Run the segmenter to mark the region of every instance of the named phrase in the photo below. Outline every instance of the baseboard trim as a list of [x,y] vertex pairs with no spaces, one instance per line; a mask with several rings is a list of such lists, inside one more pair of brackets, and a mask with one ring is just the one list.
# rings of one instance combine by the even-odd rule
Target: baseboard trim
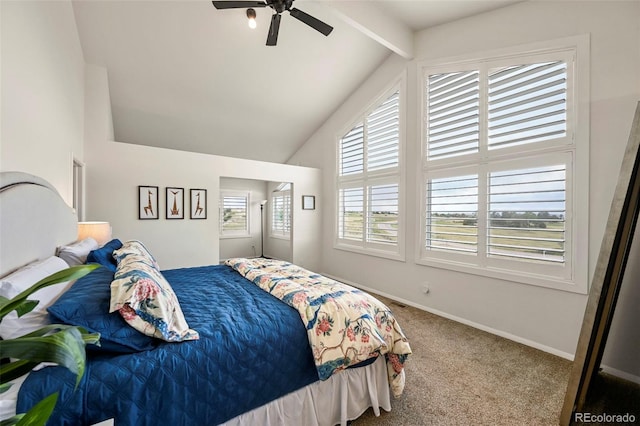
[[[435,309],[398,297],[394,295],[353,282],[325,273],[321,274],[325,276],[363,290],[369,292],[381,295],[390,299],[431,313],[472,327],[516,342],[571,361],[574,361],[574,355],[539,343],[525,338],[490,327]],[[620,374],[609,373],[624,378]],[[619,372],[628,376],[630,374]]]
[[606,365],[601,365],[602,371],[613,376],[635,383],[640,385],[640,377],[620,370],[614,368]]

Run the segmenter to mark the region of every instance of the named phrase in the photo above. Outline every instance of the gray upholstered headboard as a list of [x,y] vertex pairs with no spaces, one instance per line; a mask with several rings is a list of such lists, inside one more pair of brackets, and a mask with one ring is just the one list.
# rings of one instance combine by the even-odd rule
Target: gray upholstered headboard
[[0,172],[0,277],[30,262],[48,257],[55,254],[56,247],[75,241],[77,237],[77,218],[75,212],[65,202],[54,187],[42,178],[22,172]]

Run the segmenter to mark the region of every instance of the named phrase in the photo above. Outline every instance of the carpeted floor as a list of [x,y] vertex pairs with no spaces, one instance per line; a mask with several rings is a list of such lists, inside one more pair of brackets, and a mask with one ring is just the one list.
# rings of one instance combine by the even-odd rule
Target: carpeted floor
[[406,364],[406,385],[404,395],[392,401],[392,412],[382,412],[381,417],[375,417],[371,409],[352,422],[352,426],[383,425],[405,426],[414,425],[536,425],[557,425],[571,368],[571,362],[549,354],[412,307],[403,307],[383,297],[377,296],[389,305],[411,343],[413,353]]
[[[392,412],[383,412],[376,418],[371,409],[352,422],[353,426],[385,425],[404,426],[455,425],[484,425],[533,426],[558,425],[572,362],[415,308],[401,305],[381,296],[377,296],[390,307],[410,341],[413,352],[406,365],[406,381],[405,392],[400,398],[392,400]],[[627,424],[640,425],[640,385],[601,373],[595,379],[582,412],[597,414],[603,413],[616,414],[631,413],[636,421]],[[609,425],[612,423],[588,423],[592,425]]]

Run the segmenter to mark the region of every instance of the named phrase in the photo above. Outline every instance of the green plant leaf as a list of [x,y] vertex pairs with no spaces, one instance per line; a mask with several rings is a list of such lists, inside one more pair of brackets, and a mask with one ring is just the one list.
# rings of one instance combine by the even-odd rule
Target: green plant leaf
[[38,337],[45,336],[49,334],[54,331],[62,330],[70,328],[76,328],[80,332],[82,339],[85,344],[92,344],[100,346],[100,333],[90,333],[84,328],[80,326],[76,326],[57,324],[50,324],[32,332],[20,337]]
[[18,426],[44,426],[54,409],[58,398],[58,393],[56,393],[49,395],[34,406],[15,424]]
[[8,382],[24,375],[30,372],[33,368],[39,364],[38,362],[32,362],[28,360],[18,360],[0,366],[0,383],[4,385]]
[[15,309],[16,313],[17,311],[17,316],[20,317],[27,313],[32,311],[39,303],[39,301],[38,300],[34,300],[26,299],[21,302]]
[[[27,360],[35,362],[52,362],[65,367],[77,375],[76,382],[76,386],[78,385],[84,372],[86,356],[84,341],[81,333],[77,327],[68,327],[51,334],[44,336],[37,336],[33,337],[25,336],[14,339],[0,341],[0,352],[5,356],[22,360]],[[1,380],[5,380],[4,374]]]
[[9,390],[12,385],[11,383],[2,383],[4,384],[0,384],[0,394],[1,394]]
[[[49,325],[21,337],[8,340],[0,340],[0,352],[2,356],[17,359],[11,362],[0,365],[0,393],[5,392],[11,386],[8,382],[30,372],[33,368],[41,362],[52,362],[65,367],[76,374],[76,388],[79,384],[84,374],[86,361],[85,344],[99,344],[100,334],[89,334],[85,328],[63,325]],[[39,301],[26,299],[33,293],[47,286],[78,279],[100,266],[101,265],[78,265],[55,273],[39,281],[29,288],[11,299],[0,296],[0,321],[9,313],[15,310],[19,317],[31,311],[38,305]],[[44,426],[54,409],[59,395],[54,393],[41,401],[25,414],[20,414],[0,422],[0,426],[18,425],[23,426]]]
[[22,413],[24,414],[18,414],[14,416],[4,420],[0,421],[0,426],[11,426],[16,425],[21,418],[26,414]]
[[78,265],[57,272],[49,276],[44,278],[36,283],[31,287],[11,299],[4,298],[0,299],[0,320],[6,316],[10,312],[19,308],[30,295],[42,288],[55,284],[78,279],[101,266],[97,264],[90,264],[88,265]]

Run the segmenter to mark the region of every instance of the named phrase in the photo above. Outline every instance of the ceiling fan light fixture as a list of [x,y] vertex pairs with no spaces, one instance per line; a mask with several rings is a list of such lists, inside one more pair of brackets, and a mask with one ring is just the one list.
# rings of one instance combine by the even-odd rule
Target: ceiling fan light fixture
[[272,14],[266,45],[269,46],[276,46],[281,18],[283,12],[289,12],[290,16],[298,20],[326,36],[332,32],[333,27],[318,19],[296,8],[292,7],[294,0],[212,0],[212,3],[216,9],[232,9],[247,8],[246,13],[249,20],[249,25],[252,29],[256,27],[256,13],[254,8],[270,8],[276,13]]
[[252,8],[248,8],[250,9],[247,9],[246,13],[248,20],[248,24],[251,29],[255,29],[257,26],[256,19],[256,11]]

